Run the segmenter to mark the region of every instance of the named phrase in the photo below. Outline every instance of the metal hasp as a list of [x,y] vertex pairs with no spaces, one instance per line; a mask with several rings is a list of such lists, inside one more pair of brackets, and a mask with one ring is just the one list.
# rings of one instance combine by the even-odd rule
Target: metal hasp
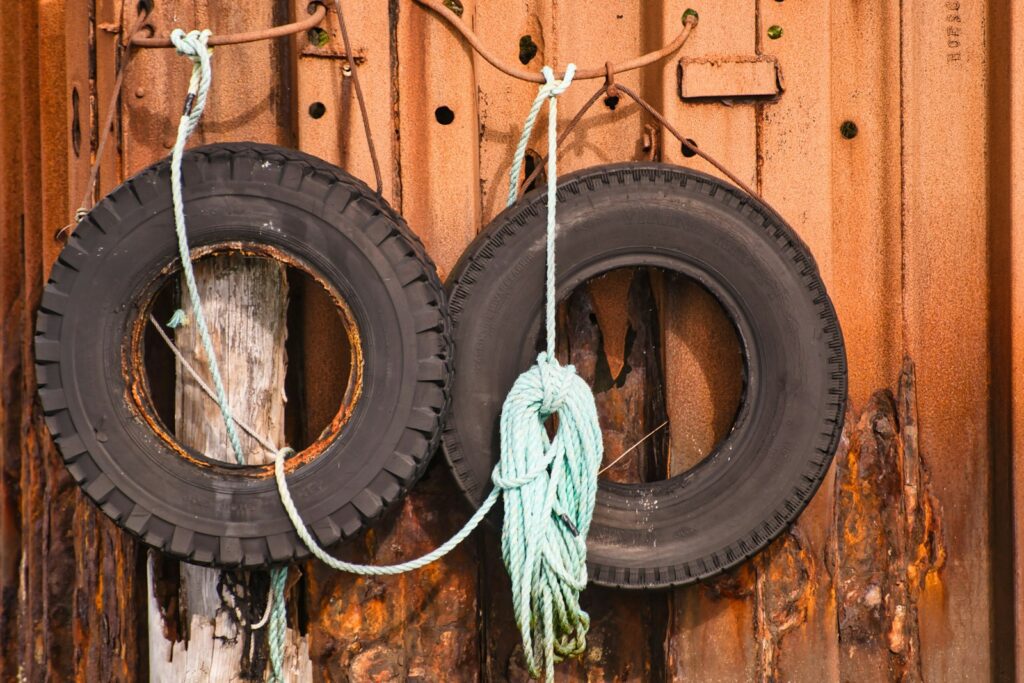
[[779,97],[784,89],[782,74],[776,58],[764,56],[736,56],[732,57],[701,58],[685,57],[679,61],[679,95],[682,100],[712,100],[742,98],[773,99]]

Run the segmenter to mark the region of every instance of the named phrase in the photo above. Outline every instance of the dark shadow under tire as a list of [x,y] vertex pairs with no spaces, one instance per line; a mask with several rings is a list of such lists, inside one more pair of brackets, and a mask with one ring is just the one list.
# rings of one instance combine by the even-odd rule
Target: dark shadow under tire
[[[597,584],[639,588],[686,584],[726,570],[762,549],[797,517],[822,482],[839,441],[846,401],[846,359],[839,323],[810,252],[791,228],[761,203],[720,180],[691,170],[648,162],[592,168],[558,179],[557,289],[560,300],[588,279],[617,268],[641,266],[672,270],[696,280],[715,296],[736,328],[744,359],[744,389],[734,426],[711,454],[689,471],[666,480],[640,484],[601,483],[587,545],[590,578]],[[452,409],[443,436],[446,458],[469,499],[478,506],[490,488],[490,473],[498,458],[498,419],[502,403],[515,378],[534,361],[543,318],[544,250],[546,193],[538,190],[499,215],[470,246],[449,277],[450,307],[457,351]]]
[[[309,155],[266,145],[242,143],[206,146],[187,152],[183,164],[185,210],[193,254],[225,244],[266,248],[312,275],[346,304],[360,335],[362,354],[361,394],[341,431],[321,440],[314,453],[299,454],[288,460],[290,489],[300,512],[320,544],[329,545],[359,532],[416,481],[436,448],[449,399],[451,343],[444,293],[432,263],[403,220],[362,182]],[[147,393],[144,373],[130,373],[132,334],[147,314],[146,293],[179,269],[171,204],[169,162],[165,160],[132,177],[97,204],[75,231],[54,266],[38,311],[35,347],[39,394],[49,429],[72,476],[95,503],[118,524],[156,548],[186,561],[221,566],[260,566],[308,557],[278,499],[271,467],[240,467],[226,463],[203,462],[156,429],[145,400],[131,399]]]

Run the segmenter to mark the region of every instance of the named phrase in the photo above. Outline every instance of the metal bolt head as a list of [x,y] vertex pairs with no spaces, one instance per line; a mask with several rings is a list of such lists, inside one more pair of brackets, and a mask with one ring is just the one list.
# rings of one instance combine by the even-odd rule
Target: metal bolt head
[[780,38],[783,34],[783,30],[781,26],[777,25],[773,25],[767,29],[767,34],[769,38],[774,40]]

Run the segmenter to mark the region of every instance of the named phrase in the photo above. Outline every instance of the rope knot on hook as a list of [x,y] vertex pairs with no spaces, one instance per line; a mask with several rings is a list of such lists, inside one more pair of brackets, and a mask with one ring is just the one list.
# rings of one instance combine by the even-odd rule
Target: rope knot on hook
[[208,55],[210,50],[207,43],[212,32],[208,29],[202,30],[193,30],[186,33],[183,29],[175,28],[170,35],[170,39],[176,50],[179,55],[190,57],[194,62],[198,62],[204,55]]
[[576,68],[574,63],[570,63],[566,68],[565,72],[562,79],[556,79],[553,70],[550,66],[544,66],[541,71],[545,79],[545,84],[541,87],[540,92],[549,98],[553,98],[565,92],[571,84],[575,74]]

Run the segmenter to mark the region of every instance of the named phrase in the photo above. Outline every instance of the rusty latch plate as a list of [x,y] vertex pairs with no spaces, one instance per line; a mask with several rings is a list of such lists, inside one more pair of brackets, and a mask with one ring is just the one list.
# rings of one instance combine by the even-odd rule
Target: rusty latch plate
[[777,98],[783,90],[782,78],[777,59],[767,56],[728,56],[716,57],[682,58],[679,63],[680,97],[684,100],[705,99]]

